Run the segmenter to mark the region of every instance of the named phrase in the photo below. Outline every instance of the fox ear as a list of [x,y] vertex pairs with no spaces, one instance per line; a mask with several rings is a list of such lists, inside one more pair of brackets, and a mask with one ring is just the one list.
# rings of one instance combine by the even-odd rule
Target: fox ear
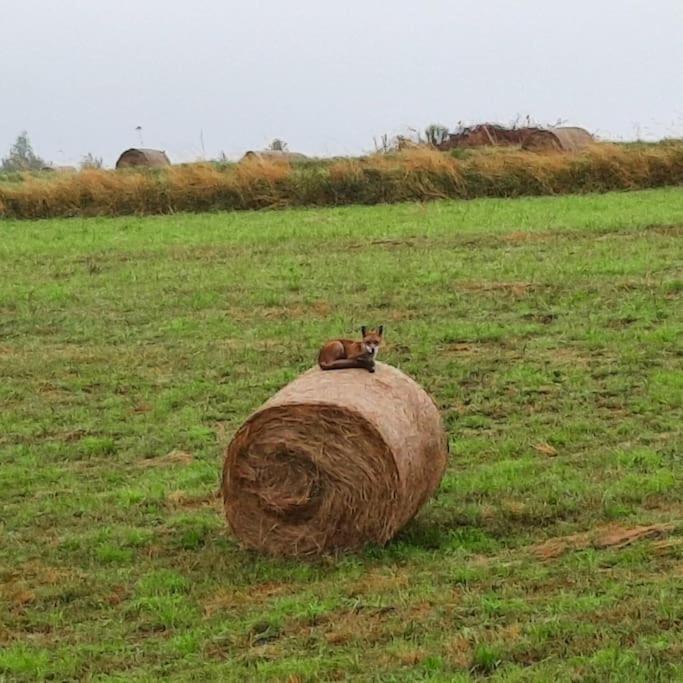
[[383,335],[384,325],[380,325],[378,329],[378,333],[381,338]]
[[367,328],[366,326],[362,326],[361,329],[361,334],[364,338],[365,337],[367,332]]

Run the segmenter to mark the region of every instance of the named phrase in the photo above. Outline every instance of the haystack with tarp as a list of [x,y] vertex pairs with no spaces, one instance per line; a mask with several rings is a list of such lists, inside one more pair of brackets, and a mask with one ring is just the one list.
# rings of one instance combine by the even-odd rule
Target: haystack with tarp
[[291,163],[304,161],[309,158],[305,155],[300,153],[277,150],[267,150],[259,151],[249,150],[244,155],[240,161],[253,160],[258,160],[276,162]]
[[359,548],[368,543],[385,544],[414,516],[438,487],[446,467],[448,446],[439,411],[429,395],[413,380],[392,366],[377,363],[375,374],[362,370],[321,371],[318,367],[309,370],[281,390],[248,418],[232,439],[225,456],[221,486],[227,520],[233,532],[244,546],[274,555],[303,556]]
[[447,138],[436,147],[440,150],[444,151],[461,148],[471,148],[493,146],[508,146],[521,145],[533,133],[541,129],[533,127],[519,127],[509,128],[495,124],[485,123],[469,127],[465,127],[453,133],[449,133]]
[[165,151],[142,148],[130,148],[122,153],[116,163],[116,169],[141,167],[146,168],[157,168],[170,166],[171,163]]
[[587,130],[577,127],[558,127],[534,131],[532,135],[528,136],[522,144],[522,149],[530,151],[556,151],[571,152],[580,151],[595,142],[594,138]]

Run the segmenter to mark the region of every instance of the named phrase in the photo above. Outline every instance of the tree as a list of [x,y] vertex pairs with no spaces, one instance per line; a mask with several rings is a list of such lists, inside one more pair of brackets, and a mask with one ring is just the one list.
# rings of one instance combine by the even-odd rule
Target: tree
[[101,169],[103,166],[103,159],[100,157],[96,157],[91,153],[89,153],[83,157],[80,164],[80,169]]
[[438,124],[431,124],[425,129],[424,133],[428,144],[436,146],[444,142],[448,139],[448,130],[445,126]]
[[288,145],[283,139],[276,138],[269,144],[268,150],[275,151],[284,152],[288,150]]
[[11,146],[7,157],[3,158],[0,167],[5,171],[14,171],[39,170],[47,165],[43,159],[36,155],[29,140],[27,132],[25,130],[17,136],[15,143]]

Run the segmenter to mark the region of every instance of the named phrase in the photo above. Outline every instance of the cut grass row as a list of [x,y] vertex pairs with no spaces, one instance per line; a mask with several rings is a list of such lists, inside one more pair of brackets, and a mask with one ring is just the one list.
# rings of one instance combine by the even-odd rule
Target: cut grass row
[[[251,213],[3,222],[0,226],[0,672],[8,680],[364,680],[557,680],[670,681],[683,677],[681,569],[683,542],[681,332],[683,191],[662,190],[611,195]],[[311,364],[320,341],[381,321],[388,327],[384,359],[411,374],[434,395],[450,432],[452,458],[438,494],[389,546],[311,564],[269,559],[243,552],[228,535],[215,494],[224,446],[247,415],[277,389]],[[567,542],[565,552],[545,557],[535,549],[550,538],[586,533],[600,536],[613,525],[668,524],[661,536],[620,548]]]
[[569,194],[641,189],[683,184],[683,143],[673,142],[654,145],[596,145],[580,154],[538,154],[502,149],[467,153],[461,158],[425,148],[410,149],[395,154],[290,165],[259,160],[227,165],[193,164],[146,172],[89,170],[74,174],[52,174],[43,177],[27,176],[23,182],[0,182],[0,217],[28,219],[94,215],[169,214],[180,212],[390,203],[450,198],[505,197]]

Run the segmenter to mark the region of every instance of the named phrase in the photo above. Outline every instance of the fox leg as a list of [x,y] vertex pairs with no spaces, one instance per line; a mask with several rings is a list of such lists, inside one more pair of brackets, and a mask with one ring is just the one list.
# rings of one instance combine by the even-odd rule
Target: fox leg
[[370,354],[365,354],[354,359],[359,363],[360,363],[360,367],[367,369],[371,373],[375,373],[375,363],[374,356]]
[[373,355],[368,355],[357,360],[362,363],[362,367],[366,368],[370,373],[375,373],[375,361]]
[[361,359],[340,359],[332,361],[319,363],[321,369],[324,370],[349,369],[353,368],[366,369],[370,372],[375,372],[374,361],[360,358]]
[[371,373],[375,373],[375,364],[374,355],[369,354],[357,359],[363,363],[362,367],[364,367]]

